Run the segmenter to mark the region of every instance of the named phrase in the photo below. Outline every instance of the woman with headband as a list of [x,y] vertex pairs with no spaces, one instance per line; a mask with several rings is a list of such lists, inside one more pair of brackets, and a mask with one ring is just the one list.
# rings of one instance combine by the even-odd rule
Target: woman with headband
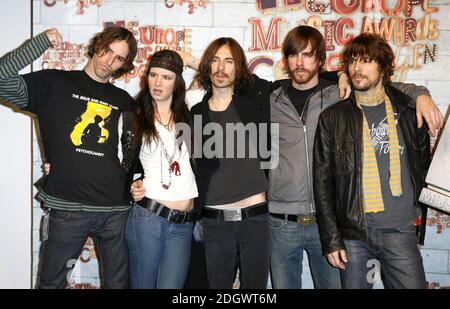
[[[177,289],[182,288],[185,281],[189,265],[192,232],[197,215],[194,211],[194,199],[198,194],[195,178],[191,165],[189,148],[190,138],[190,114],[185,102],[185,83],[182,76],[183,62],[181,58],[175,51],[163,50],[154,54],[148,62],[148,67],[141,80],[140,91],[136,97],[137,109],[137,140],[142,142],[139,159],[144,171],[143,181],[134,182],[131,188],[133,198],[137,202],[131,211],[126,231],[126,237],[129,249],[131,288],[166,288]],[[145,196],[138,196],[132,192],[138,187],[146,187]]]

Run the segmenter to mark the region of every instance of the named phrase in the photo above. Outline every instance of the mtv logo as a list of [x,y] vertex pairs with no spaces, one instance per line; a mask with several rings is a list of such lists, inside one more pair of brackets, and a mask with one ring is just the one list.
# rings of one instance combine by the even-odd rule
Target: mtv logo
[[423,189],[419,198],[419,201],[432,207],[439,211],[450,214],[450,135],[450,121],[447,121],[439,141],[429,169],[426,178],[427,187]]

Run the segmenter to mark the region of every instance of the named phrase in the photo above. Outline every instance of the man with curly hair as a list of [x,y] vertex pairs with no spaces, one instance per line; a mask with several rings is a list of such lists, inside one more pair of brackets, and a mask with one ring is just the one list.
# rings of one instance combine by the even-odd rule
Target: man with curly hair
[[23,45],[0,59],[0,98],[38,116],[46,159],[51,163],[51,168],[44,186],[38,197],[50,210],[48,231],[44,231],[46,237],[39,288],[66,288],[70,275],[69,271],[73,268],[87,238],[90,234],[97,242],[103,287],[108,288],[125,288],[129,287],[128,252],[124,236],[130,206],[127,187],[133,140],[131,121],[133,101],[129,94],[108,82],[113,78],[118,78],[132,70],[137,48],[137,44],[133,34],[124,28],[111,27],[95,35],[88,46],[89,61],[83,70],[75,71],[44,70],[23,75],[17,74],[21,69],[30,64],[49,48],[58,46],[62,38],[57,29],[50,29],[38,35]]

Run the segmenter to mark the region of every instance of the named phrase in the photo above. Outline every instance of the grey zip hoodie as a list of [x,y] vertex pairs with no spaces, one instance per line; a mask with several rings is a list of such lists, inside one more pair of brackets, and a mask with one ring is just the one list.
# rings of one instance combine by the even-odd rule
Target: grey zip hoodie
[[[314,140],[318,119],[322,110],[342,100],[339,96],[338,86],[320,78],[316,91],[310,96],[305,105],[301,117],[288,96],[287,91],[292,82],[291,80],[284,80],[280,82],[280,87],[272,92],[270,100],[271,108],[271,122],[279,124],[279,147],[273,147],[271,151],[279,151],[279,161],[277,166],[269,171],[269,187],[268,192],[269,212],[281,214],[306,214],[315,213],[312,183],[312,156]],[[413,84],[393,83],[392,85],[411,97],[411,103],[414,107],[418,95],[429,95],[428,89]],[[277,137],[272,133],[272,139]],[[272,146],[277,144],[272,142]]]

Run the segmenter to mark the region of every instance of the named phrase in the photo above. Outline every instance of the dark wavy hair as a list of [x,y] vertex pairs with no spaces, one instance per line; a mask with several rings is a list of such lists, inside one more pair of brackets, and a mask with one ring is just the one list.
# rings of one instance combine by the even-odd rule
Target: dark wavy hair
[[[153,141],[158,144],[159,138],[155,125],[156,115],[156,104],[150,93],[148,78],[150,73],[152,60],[158,58],[156,62],[163,63],[173,62],[175,67],[179,66],[183,67],[183,61],[179,55],[175,52],[170,50],[162,50],[155,53],[148,61],[146,71],[142,76],[140,82],[140,90],[135,99],[136,103],[137,129],[136,139],[139,143],[144,136],[144,142],[149,145]],[[185,102],[186,85],[181,73],[176,74],[175,84],[172,97],[172,102],[170,108],[173,116],[172,117],[174,123],[185,123],[190,125],[190,113]]]
[[311,44],[311,50],[312,52],[320,63],[320,70],[323,70],[323,66],[325,65],[326,57],[325,42],[323,37],[321,33],[316,29],[310,26],[300,25],[290,30],[284,39],[282,46],[282,51],[283,57],[287,60],[290,55],[295,55],[304,50],[308,47],[308,44]]
[[344,69],[349,77],[349,66],[353,59],[366,58],[373,60],[379,65],[379,69],[383,76],[383,85],[390,81],[391,77],[394,73],[394,63],[395,57],[391,48],[384,38],[378,35],[369,33],[363,33],[356,37],[349,43],[345,47],[343,53],[343,61]]
[[124,28],[120,27],[111,27],[103,30],[102,32],[98,33],[93,37],[91,39],[88,46],[88,50],[87,55],[91,58],[96,54],[103,55],[106,51],[110,44],[116,41],[126,41],[128,45],[129,51],[124,64],[121,68],[112,74],[112,78],[116,79],[129,72],[133,70],[134,67],[133,62],[136,56],[137,52],[137,43],[135,38],[133,34],[128,30]]
[[204,89],[209,90],[211,86],[211,82],[210,78],[211,72],[211,63],[218,50],[223,46],[226,45],[230,48],[232,56],[235,62],[235,78],[234,85],[244,85],[249,83],[252,81],[252,77],[247,67],[247,60],[244,52],[241,46],[235,39],[227,37],[221,37],[211,42],[206,49],[203,54],[198,68],[198,72],[194,79],[198,80],[199,85]]

